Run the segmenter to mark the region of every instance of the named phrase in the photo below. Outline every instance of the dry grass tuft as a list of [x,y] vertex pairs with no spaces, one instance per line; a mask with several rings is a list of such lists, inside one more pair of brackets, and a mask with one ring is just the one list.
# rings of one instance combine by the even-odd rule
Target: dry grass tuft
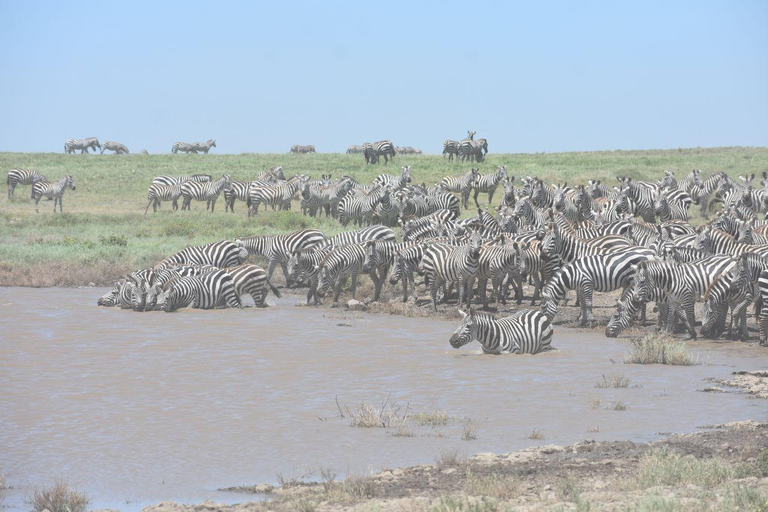
[[628,388],[630,383],[630,379],[623,375],[613,375],[609,377],[603,376],[603,381],[595,384],[595,388]]
[[544,434],[541,430],[535,429],[528,435],[528,439],[535,440],[540,440],[545,438]]
[[687,366],[699,364],[699,360],[690,355],[686,350],[685,344],[670,337],[664,335],[650,334],[642,338],[631,340],[631,351],[624,359],[624,364],[656,364],[683,365]]
[[417,305],[410,303],[403,303],[400,299],[387,302],[382,302],[370,303],[369,306],[368,311],[372,313],[378,313],[403,316],[408,317],[426,317],[430,316],[429,311],[422,308]]
[[57,480],[52,487],[40,489],[38,488],[34,489],[32,497],[29,502],[34,512],[41,512],[45,510],[52,512],[85,512],[90,499],[83,493],[76,490],[70,489],[67,482],[63,480]]
[[406,405],[405,411],[401,413],[401,407],[394,401],[390,401],[388,397],[379,408],[363,402],[360,403],[355,411],[346,410],[351,419],[350,425],[354,427],[369,428],[384,428],[396,430],[404,428],[407,424],[409,419],[409,409]]
[[600,432],[600,430],[598,426],[591,426],[587,428],[587,432],[589,433],[593,433]]
[[441,449],[439,455],[435,459],[438,468],[445,468],[457,466],[464,460],[464,457],[460,456],[458,449]]
[[591,399],[590,404],[591,409],[596,410],[594,409],[599,409],[602,403],[602,399],[600,396],[596,396]]
[[463,424],[462,439],[466,441],[473,440],[477,439],[477,428],[470,418],[467,418]]
[[428,412],[421,412],[413,414],[411,417],[419,426],[429,426],[434,427],[447,425],[451,420],[451,418],[445,410],[435,410]]
[[700,486],[704,488],[712,488],[726,482],[731,479],[742,476],[736,468],[725,461],[717,458],[703,459],[698,459],[690,455],[684,456],[664,450],[657,450],[643,456],[640,460],[636,486],[641,489],[657,486],[679,486],[691,484]]
[[613,406],[612,409],[618,411],[625,411],[629,408],[628,407],[622,400],[618,400]]

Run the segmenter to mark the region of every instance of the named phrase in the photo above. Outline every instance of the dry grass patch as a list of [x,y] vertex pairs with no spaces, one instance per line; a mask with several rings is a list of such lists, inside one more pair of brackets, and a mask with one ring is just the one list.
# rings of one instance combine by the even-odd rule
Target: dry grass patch
[[612,405],[614,406],[610,408],[617,411],[625,411],[629,408],[628,407],[624,401],[620,400],[616,402]]
[[691,484],[706,488],[713,488],[735,478],[748,476],[750,470],[746,467],[736,467],[719,458],[698,459],[690,455],[684,456],[664,450],[656,450],[640,458],[636,484],[637,488],[644,489],[656,486],[679,486]]
[[642,338],[631,340],[631,346],[630,353],[625,356],[624,361],[625,364],[655,364],[682,365],[686,366],[699,364],[699,360],[688,353],[686,349],[685,343],[676,340],[668,336],[655,334],[650,334]]
[[405,411],[394,401],[390,401],[388,397],[379,408],[364,402],[360,403],[355,411],[350,411],[347,407],[347,413],[351,419],[350,425],[354,427],[369,428],[382,428],[391,429],[395,431],[405,428],[409,419],[409,409],[406,405]]
[[602,399],[600,396],[596,396],[591,399],[590,404],[591,409],[595,410],[600,408],[602,403]]
[[45,510],[52,512],[86,512],[90,498],[83,493],[73,489],[70,489],[67,482],[63,480],[57,480],[51,487],[43,488],[35,488],[29,502],[34,512],[41,512]]
[[421,412],[413,414],[411,417],[419,426],[429,426],[433,427],[442,426],[446,426],[452,419],[445,410],[434,410],[429,412]]
[[603,378],[602,382],[595,383],[595,388],[628,388],[630,383],[630,379],[623,375],[614,375],[607,377],[603,374],[602,378]]
[[458,466],[465,459],[459,453],[459,449],[441,449],[439,455],[435,459],[436,464],[438,468],[445,468]]
[[370,477],[354,476],[350,476],[340,482],[331,482],[326,488],[326,493],[328,501],[335,504],[346,505],[351,505],[375,497],[375,486],[374,482]]
[[535,440],[540,440],[545,438],[544,434],[541,430],[535,429],[528,435],[528,439]]
[[503,476],[494,474],[488,475],[480,475],[474,474],[469,470],[467,470],[464,491],[467,495],[474,496],[482,496],[489,497],[501,500],[507,500],[517,498],[521,493],[522,488],[520,483],[510,476]]
[[477,428],[471,419],[467,418],[463,424],[462,439],[466,441],[473,440],[477,439]]

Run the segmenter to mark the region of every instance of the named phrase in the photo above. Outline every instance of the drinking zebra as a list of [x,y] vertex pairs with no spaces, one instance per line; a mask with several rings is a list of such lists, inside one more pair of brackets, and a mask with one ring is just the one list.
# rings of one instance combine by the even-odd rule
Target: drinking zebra
[[154,178],[151,184],[170,185],[175,185],[183,183],[187,181],[194,181],[202,183],[210,182],[212,178],[211,175],[203,174],[196,174],[198,175],[176,176],[162,175]]
[[173,212],[178,209],[178,200],[182,193],[182,184],[169,185],[153,184],[148,188],[148,202],[145,211],[145,215],[147,215],[150,204],[153,206],[153,213],[159,209],[163,201],[172,201]]
[[129,154],[128,148],[124,145],[118,142],[110,141],[105,141],[101,149],[101,155],[106,151],[113,151],[117,154]]
[[475,340],[480,341],[484,353],[493,354],[535,354],[554,349],[550,346],[553,335],[553,328],[548,317],[539,311],[525,310],[519,311],[511,316],[499,319],[495,319],[492,315],[485,313],[476,313],[471,310],[469,314],[459,310],[462,317],[462,322],[450,338],[450,343],[453,348],[459,348]]
[[210,209],[211,213],[214,213],[215,204],[222,190],[229,189],[231,179],[229,175],[225,174],[217,180],[212,182],[208,182],[186,181],[182,183],[181,188],[183,198],[182,210],[190,210],[192,198],[198,201],[206,201],[206,210]]
[[458,160],[458,151],[460,143],[459,141],[451,140],[445,140],[443,145],[443,149],[442,153],[444,159],[447,153],[449,162],[453,161],[455,156]]
[[380,156],[384,156],[386,165],[390,159],[394,160],[395,152],[394,146],[390,140],[383,140],[372,143],[364,143],[364,154],[367,164],[377,164]]
[[32,193],[32,197],[35,201],[36,212],[39,213],[38,205],[40,200],[43,196],[54,199],[53,211],[56,212],[56,206],[58,202],[60,212],[63,212],[63,195],[67,187],[73,190],[76,189],[72,175],[66,175],[57,182],[53,183],[46,181],[37,181],[33,186]]
[[248,254],[265,257],[268,261],[267,280],[271,280],[274,270],[279,264],[286,280],[286,284],[289,289],[293,283],[286,267],[292,255],[298,251],[313,248],[326,242],[326,238],[321,231],[314,229],[305,229],[290,233],[273,236],[260,236],[248,237],[236,240],[236,243],[241,244],[247,250]]
[[156,270],[164,269],[180,265],[211,265],[219,268],[234,267],[244,262],[248,256],[248,252],[242,244],[234,243],[228,240],[220,241],[200,246],[190,246],[166,258],[155,266]]
[[102,149],[97,137],[92,137],[85,139],[70,139],[65,142],[64,149],[66,154],[72,153],[73,155],[76,150],[81,150],[81,154],[90,152],[87,150],[92,149],[96,152],[96,148]]
[[47,178],[40,172],[33,170],[14,168],[9,171],[7,176],[8,194],[9,199],[14,193],[15,187],[18,185],[33,185],[38,182],[48,182]]
[[223,269],[232,277],[234,283],[236,296],[239,298],[245,295],[250,295],[257,307],[266,307],[265,300],[269,289],[277,298],[281,298],[280,291],[271,284],[264,269],[256,265],[245,263],[240,265]]
[[212,309],[221,303],[225,304],[229,307],[242,309],[242,304],[238,298],[233,278],[226,270],[218,270],[204,275],[183,277],[170,282],[168,293],[163,306],[164,312],[172,312],[185,307],[200,309]]

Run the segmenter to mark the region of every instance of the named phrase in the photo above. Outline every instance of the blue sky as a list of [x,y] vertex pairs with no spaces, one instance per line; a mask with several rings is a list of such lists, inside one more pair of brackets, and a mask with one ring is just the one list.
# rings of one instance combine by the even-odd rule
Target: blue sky
[[469,128],[489,140],[491,152],[544,152],[768,144],[768,1],[679,2],[346,2],[29,2],[0,0],[0,151],[62,151],[64,139],[93,136],[125,143],[132,151],[169,152],[173,142],[216,139],[219,153],[286,152],[292,144],[314,144],[319,151],[343,151],[348,145],[388,138],[398,145],[419,147],[428,153],[440,153],[445,138],[461,138]]

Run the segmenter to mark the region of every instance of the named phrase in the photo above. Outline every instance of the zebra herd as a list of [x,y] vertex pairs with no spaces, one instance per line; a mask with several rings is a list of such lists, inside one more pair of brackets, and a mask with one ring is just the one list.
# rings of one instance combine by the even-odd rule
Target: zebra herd
[[449,161],[453,161],[454,157],[461,162],[467,160],[471,161],[482,162],[484,157],[488,152],[488,144],[487,140],[483,138],[474,141],[475,131],[468,131],[468,137],[460,141],[452,140],[445,140],[443,146],[443,159],[448,154]]
[[[90,149],[96,150],[100,149],[100,155],[107,151],[112,151],[118,155],[131,153],[123,143],[112,141],[105,141],[102,145],[99,141],[97,137],[90,137],[85,139],[72,139],[65,141],[64,150],[66,154],[74,154],[76,150],[80,150],[80,154],[89,153]],[[191,143],[179,142],[175,143],[172,147],[172,153],[176,153],[180,152],[197,154],[201,152],[207,155],[211,147],[216,147],[215,140],[211,139],[205,143],[195,142]],[[147,150],[143,150],[139,153],[143,155],[148,155]],[[311,152],[314,152],[314,146],[305,146],[313,149]]]
[[206,143],[195,142],[191,143],[181,142],[176,142],[172,147],[171,152],[175,154],[180,152],[188,154],[190,153],[197,154],[201,152],[207,154],[212,147],[216,147],[216,143],[214,139],[209,139]]

